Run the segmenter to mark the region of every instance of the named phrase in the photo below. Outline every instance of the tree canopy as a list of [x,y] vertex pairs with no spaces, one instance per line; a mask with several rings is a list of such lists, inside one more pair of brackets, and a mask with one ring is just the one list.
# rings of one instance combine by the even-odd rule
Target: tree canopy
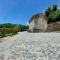
[[45,15],[46,15],[48,19],[48,23],[57,22],[55,21],[60,21],[60,9],[59,12],[56,4],[55,5],[48,7],[45,11]]

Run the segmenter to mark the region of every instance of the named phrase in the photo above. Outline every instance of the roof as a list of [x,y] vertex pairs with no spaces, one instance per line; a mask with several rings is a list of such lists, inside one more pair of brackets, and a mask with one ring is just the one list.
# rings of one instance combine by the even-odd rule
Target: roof
[[40,13],[33,15],[29,21],[29,24],[33,19],[38,18],[43,16],[43,18],[47,20],[47,18],[43,13]]

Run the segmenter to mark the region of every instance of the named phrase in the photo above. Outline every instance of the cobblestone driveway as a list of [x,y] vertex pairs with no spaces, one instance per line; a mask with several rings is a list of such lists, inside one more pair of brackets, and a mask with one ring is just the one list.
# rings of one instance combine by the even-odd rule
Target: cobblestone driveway
[[60,33],[33,33],[23,32],[19,32],[18,34],[14,36],[2,38],[4,39],[4,41],[0,43],[0,60],[60,60]]

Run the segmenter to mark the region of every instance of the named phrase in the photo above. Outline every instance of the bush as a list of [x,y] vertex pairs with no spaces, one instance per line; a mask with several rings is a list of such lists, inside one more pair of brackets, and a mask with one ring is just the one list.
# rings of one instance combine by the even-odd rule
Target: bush
[[51,14],[48,18],[48,23],[57,22],[55,21],[60,21],[60,12],[55,12]]
[[48,24],[51,23],[58,21],[60,21],[60,9],[59,11],[56,4],[52,5],[54,6],[48,7],[45,11],[45,15],[47,16],[48,20]]
[[7,23],[9,24],[0,24],[0,37],[4,37],[8,35],[13,35],[18,33],[16,32],[23,31],[24,31],[28,29],[28,26],[20,25],[13,24]]

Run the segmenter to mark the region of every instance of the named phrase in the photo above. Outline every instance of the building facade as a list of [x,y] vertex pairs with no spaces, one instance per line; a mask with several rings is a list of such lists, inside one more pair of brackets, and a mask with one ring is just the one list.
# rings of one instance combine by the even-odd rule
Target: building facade
[[37,14],[32,17],[29,21],[29,30],[32,32],[45,32],[47,29],[47,17],[41,13],[39,14]]

